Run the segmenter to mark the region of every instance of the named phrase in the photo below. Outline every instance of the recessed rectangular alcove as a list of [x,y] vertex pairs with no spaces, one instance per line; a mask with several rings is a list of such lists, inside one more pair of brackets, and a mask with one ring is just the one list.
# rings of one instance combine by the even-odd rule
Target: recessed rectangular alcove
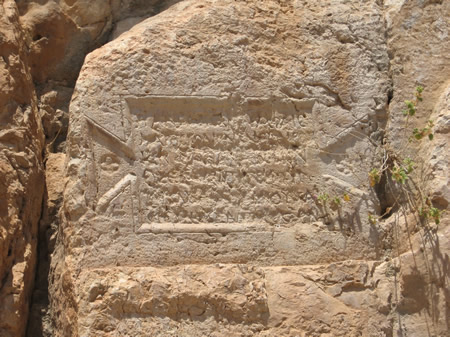
[[190,227],[193,232],[211,231],[216,232],[234,232],[241,227],[243,232],[249,230],[249,223],[260,223],[259,227],[281,223],[285,224],[298,222],[300,203],[299,194],[302,190],[300,166],[303,160],[300,148],[303,140],[302,127],[314,104],[314,100],[299,100],[283,98],[248,97],[241,98],[206,96],[150,96],[146,97],[126,97],[127,108],[126,117],[131,126],[131,135],[136,157],[134,168],[139,188],[137,214],[138,224],[136,233],[173,231],[188,232]]
[[[89,182],[85,196],[96,215],[91,221],[103,241],[97,244],[103,247],[116,246],[121,248],[105,263],[129,265],[196,263],[253,263],[267,265],[301,264],[321,261],[333,251],[333,259],[338,259],[353,246],[355,259],[371,247],[361,247],[356,238],[345,238],[339,230],[331,230],[321,222],[313,223],[313,219],[317,216],[311,196],[326,176],[317,157],[318,151],[314,144],[315,124],[312,110],[315,101],[275,97],[156,96],[134,97],[122,97],[122,109],[116,120],[109,120],[105,117],[86,114],[90,151]],[[96,257],[92,255],[92,265],[96,265]]]

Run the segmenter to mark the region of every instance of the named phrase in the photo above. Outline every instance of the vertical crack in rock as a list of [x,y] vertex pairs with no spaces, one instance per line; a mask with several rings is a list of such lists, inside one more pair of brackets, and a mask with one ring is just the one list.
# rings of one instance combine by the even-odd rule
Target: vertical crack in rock
[[[0,195],[7,195],[7,208],[0,206],[0,336],[23,336],[29,295],[35,273],[27,330],[27,337],[138,335],[229,336],[306,336],[445,335],[448,330],[448,253],[450,249],[448,217],[438,226],[422,228],[415,211],[392,208],[399,193],[386,171],[373,189],[368,186],[367,172],[380,163],[384,147],[395,149],[405,138],[401,108],[419,83],[427,89],[421,112],[436,121],[434,142],[414,147],[413,151],[426,159],[429,197],[433,205],[445,210],[450,200],[448,173],[448,122],[450,98],[449,2],[431,0],[393,1],[276,1],[186,0],[126,33],[132,26],[180,1],[176,0],[17,1],[23,33],[19,33],[18,15],[0,15],[0,32],[11,17],[20,48],[6,38],[0,44],[0,110],[0,183]],[[0,0],[0,11],[16,7],[12,0]],[[347,193],[350,201],[339,206],[331,200]],[[366,218],[370,212],[381,216],[375,225]],[[45,156],[45,179],[42,179],[42,152]],[[1,82],[11,73],[16,81]],[[330,198],[326,206],[317,196]],[[36,118],[39,109],[42,127]]]
[[[181,0],[127,1],[121,1],[120,6],[117,1],[92,3],[75,2],[71,5],[63,2],[54,2],[42,3],[32,0],[16,0],[26,43],[29,51],[30,67],[38,98],[39,108],[46,144],[42,152],[46,156],[45,163],[46,179],[41,181],[43,187],[45,182],[45,192],[37,236],[37,262],[34,280],[34,289],[31,297],[27,328],[27,337],[45,337],[54,335],[49,304],[49,283],[51,259],[59,226],[59,210],[62,203],[63,171],[65,144],[67,135],[69,103],[72,97],[74,85],[85,56],[89,52],[129,29],[137,23],[166,9]],[[7,283],[9,273],[5,273],[1,284]],[[2,54],[2,58],[6,64],[9,60]]]
[[[418,214],[422,207],[435,207],[448,210],[449,190],[449,158],[448,129],[450,84],[450,61],[449,24],[450,2],[432,1],[385,1],[385,12],[387,43],[390,62],[390,73],[393,93],[389,106],[389,120],[386,130],[386,144],[403,158],[411,158],[416,164],[410,178],[424,195],[411,202],[391,179],[385,185],[385,193],[388,206],[392,205],[395,199],[400,200],[400,208],[390,212],[395,215],[383,221],[383,226],[392,233],[389,246],[392,250],[392,260],[388,261],[390,271],[386,269],[387,275],[395,276],[393,280],[392,302],[389,315],[391,319],[391,333],[395,336],[403,336],[411,334],[423,335],[446,336],[450,328],[448,286],[448,254],[450,250],[449,235],[449,217],[444,215],[438,226],[433,219],[425,219]],[[405,107],[405,100],[413,100],[415,90],[419,85],[424,87],[423,101],[418,103],[416,113],[406,126],[402,112]],[[409,141],[414,127],[423,128],[429,118],[434,121],[434,140]],[[427,200],[420,200],[423,196]]]
[[40,215],[43,192],[43,175],[42,154],[44,146],[44,137],[37,106],[35,91],[30,74],[26,44],[15,2],[11,0],[0,0],[0,197],[0,336],[11,337],[24,336],[29,308],[29,300],[32,292],[36,261],[37,229]]
[[[394,96],[394,86],[391,65],[393,54],[389,51],[388,42],[388,24],[387,22],[385,8],[383,8],[383,18],[384,42],[386,50],[387,59],[386,72],[387,70],[389,84],[386,93],[383,117],[382,129],[382,133],[379,144],[380,148],[384,148],[386,146],[387,128],[388,121],[391,111],[391,102]],[[384,219],[389,217],[396,209],[393,209],[394,199],[388,188],[388,178],[386,170],[380,177],[380,182],[374,188],[380,204],[380,211],[379,215]],[[379,160],[381,161],[384,159],[380,156]]]
[[54,335],[52,328],[49,303],[49,284],[48,280],[50,268],[51,256],[54,250],[56,237],[59,226],[59,218],[58,214],[62,201],[62,192],[63,184],[61,183],[64,179],[63,172],[65,155],[61,153],[48,153],[45,164],[46,179],[45,180],[46,185],[44,198],[42,208],[42,216],[39,222],[38,241],[38,260],[35,279],[35,284],[30,304],[30,313],[27,328],[27,336],[32,337],[50,337]]
[[[69,298],[59,297],[58,332],[76,327],[75,335],[106,335],[115,329],[124,335],[138,323],[141,335],[157,330],[164,334],[207,335],[217,330],[222,334],[271,335],[333,334],[332,327],[346,315],[339,334],[351,336],[362,330],[367,336],[387,329],[383,314],[362,305],[374,290],[369,272],[378,262],[359,262],[378,258],[377,237],[367,220],[367,212],[379,206],[379,201],[367,184],[366,174],[378,159],[371,157],[383,140],[389,84],[381,9],[372,3],[360,3],[358,11],[341,1],[338,10],[328,2],[286,2],[187,1],[142,24],[88,56],[77,83],[77,94],[71,104],[71,127],[68,138],[69,185],[65,193],[64,245],[67,264],[61,267],[63,276],[55,275],[55,286]],[[339,194],[348,191],[354,201],[341,209],[320,207],[313,197],[322,193]]]

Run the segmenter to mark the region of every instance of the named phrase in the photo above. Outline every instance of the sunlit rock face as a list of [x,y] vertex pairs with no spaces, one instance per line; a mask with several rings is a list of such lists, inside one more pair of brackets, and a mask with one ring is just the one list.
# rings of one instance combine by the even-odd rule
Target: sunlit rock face
[[[448,329],[448,265],[449,239],[448,211],[438,225],[417,216],[420,202],[447,209],[449,201],[448,157],[450,48],[448,35],[449,1],[255,1],[208,0],[202,1],[0,0],[0,247],[0,336],[23,336],[35,266],[37,227],[40,218],[40,245],[49,245],[38,257],[47,258],[55,245],[48,277],[50,308],[45,293],[49,261],[41,261],[27,336],[446,336]],[[404,188],[386,173],[371,187],[367,172],[381,165],[386,155],[413,158],[417,165]],[[405,120],[401,110],[418,85],[426,87],[415,118]],[[410,142],[411,128],[419,126],[433,119],[434,141]],[[405,199],[405,187],[415,191]],[[66,139],[68,114],[71,128]],[[45,146],[45,179],[42,154]]]
[[[359,176],[354,167],[366,173],[376,159],[376,148],[383,136],[389,80],[387,75],[388,59],[384,41],[382,11],[374,4],[366,4],[357,11],[343,3],[337,12],[327,2],[321,6],[296,3],[283,6],[271,2],[242,4],[207,2],[201,5],[185,1],[138,26],[109,44],[89,55],[79,78],[71,106],[72,123],[68,147],[68,182],[64,208],[68,223],[76,223],[80,231],[67,239],[70,249],[91,245],[81,263],[102,267],[110,256],[109,263],[170,265],[182,263],[254,263],[264,265],[319,263],[352,258],[377,258],[377,238],[364,215],[380,206],[375,192],[369,187],[364,175]],[[337,209],[321,207],[317,196],[327,193],[331,196],[347,193],[356,201]],[[167,239],[178,234],[199,238],[189,243],[190,250]],[[274,241],[275,232],[288,237],[283,242],[292,246],[282,250]],[[353,22],[352,31],[341,26],[344,16],[347,23]],[[212,233],[221,234],[222,239],[209,242]],[[92,233],[103,233],[101,238]]]
[[[369,186],[366,175],[377,158],[377,147],[382,140],[390,85],[382,8],[374,3],[361,4],[301,2],[280,5],[276,2],[186,1],[142,23],[110,43],[88,55],[77,83],[70,109],[71,123],[67,148],[67,180],[63,207],[64,259],[53,276],[62,278],[58,302],[62,308],[59,332],[71,335],[143,334],[168,336],[176,332],[191,336],[210,334],[267,335],[315,333],[331,333],[330,326],[348,316],[351,322],[342,325],[341,336],[386,329],[383,313],[362,305],[371,295],[372,274],[384,253],[380,248],[381,229],[373,228],[367,219],[367,212],[379,212],[380,204],[376,192]],[[320,195],[332,197],[348,194],[352,202],[321,205]],[[316,282],[332,274],[326,291]],[[361,298],[345,294],[359,287],[365,292]]]
[[27,60],[27,52],[16,6],[14,1],[5,0],[0,2],[0,335],[6,337],[21,336],[25,332],[30,295],[33,284],[36,259],[37,234],[44,188],[42,157],[44,135],[38,114],[36,97]]
[[[419,228],[391,202],[394,194],[383,183],[371,187],[366,173],[379,164],[387,141],[396,146],[395,119],[389,120],[389,103],[401,100],[392,90],[397,84],[395,56],[405,38],[398,22],[409,8],[399,4],[383,6],[377,2],[313,1],[246,1],[184,1],[147,20],[87,56],[70,105],[71,125],[68,137],[66,175],[61,238],[54,265],[52,291],[57,334],[68,336],[208,336],[404,336],[408,322],[418,337],[424,330],[428,319],[433,320],[434,334],[446,332],[445,312],[431,308],[445,308],[445,253],[450,247],[445,235],[438,234],[440,249],[425,241]],[[429,17],[449,8],[435,2],[423,9]],[[437,113],[442,118],[448,114],[442,94]],[[427,260],[438,273],[434,276],[427,274]],[[436,73],[433,78],[443,86],[445,75]],[[437,233],[449,231],[445,220]],[[437,148],[446,138],[437,134]],[[436,295],[435,302],[428,301],[431,291]],[[430,263],[427,253],[439,256]],[[433,153],[433,146],[418,150]],[[437,167],[442,171],[446,164],[440,161]]]

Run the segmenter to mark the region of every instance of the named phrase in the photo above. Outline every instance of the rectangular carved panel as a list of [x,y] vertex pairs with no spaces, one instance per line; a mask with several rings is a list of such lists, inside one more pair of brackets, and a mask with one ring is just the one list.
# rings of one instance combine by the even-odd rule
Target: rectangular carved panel
[[[139,188],[139,218],[141,224],[167,224],[166,228],[181,229],[182,225],[173,226],[169,224],[218,224],[208,229],[219,232],[226,231],[227,223],[259,223],[263,224],[292,223],[299,221],[301,202],[299,195],[305,189],[301,179],[301,166],[304,161],[301,148],[302,141],[307,137],[306,117],[311,111],[313,102],[290,99],[275,98],[177,97],[154,96],[141,98],[127,97],[126,101],[129,109],[126,117],[130,123],[136,158],[135,171]],[[145,228],[155,228],[147,225],[137,232],[146,232]]]
[[[277,224],[294,224],[300,221],[303,201],[300,196],[306,189],[301,166],[305,163],[305,150],[302,143],[313,133],[308,122],[314,101],[279,98],[249,97],[183,96],[149,96],[145,97],[126,97],[123,117],[124,137],[117,136],[105,125],[86,115],[91,137],[90,141],[92,165],[91,174],[95,182],[87,194],[96,200],[92,207],[98,215],[116,218],[126,222],[131,219],[136,233],[191,232],[205,233],[210,232],[222,233],[251,231],[257,222],[261,228]],[[231,224],[242,224],[234,228]]]

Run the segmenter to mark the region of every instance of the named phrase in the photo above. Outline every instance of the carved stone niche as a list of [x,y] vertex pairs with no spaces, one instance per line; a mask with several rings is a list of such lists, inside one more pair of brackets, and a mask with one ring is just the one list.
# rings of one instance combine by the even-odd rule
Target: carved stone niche
[[[312,222],[311,197],[308,193],[314,189],[315,178],[323,173],[316,168],[318,150],[306,141],[312,138],[314,122],[312,116],[314,100],[270,97],[172,96],[147,96],[143,97],[124,97],[121,121],[123,129],[119,132],[107,122],[100,123],[93,116],[85,115],[89,132],[90,180],[86,199],[96,215],[95,223],[119,224],[128,234],[116,240],[133,240],[134,251],[121,258],[121,263],[149,262],[166,264],[181,263],[241,262],[256,261],[266,264],[292,264],[319,261],[322,255],[330,256],[329,247],[341,252],[352,240],[343,238],[341,233],[329,231]],[[308,242],[308,253],[301,249],[303,240],[309,240],[309,235],[315,235],[314,242]]]

